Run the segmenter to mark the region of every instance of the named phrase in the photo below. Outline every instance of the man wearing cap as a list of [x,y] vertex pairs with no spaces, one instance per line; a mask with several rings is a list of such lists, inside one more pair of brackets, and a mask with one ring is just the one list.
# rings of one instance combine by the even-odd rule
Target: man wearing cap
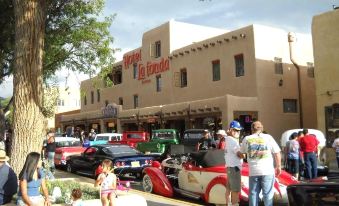
[[15,173],[11,167],[6,163],[9,159],[9,158],[4,150],[0,150],[0,200],[0,205],[3,205],[9,203],[12,199],[13,195],[17,193],[18,186],[18,182],[17,177]]
[[263,133],[264,129],[262,123],[259,121],[254,121],[251,126],[252,131],[252,135],[246,136],[243,141],[241,147],[241,152],[246,153],[247,155],[247,160],[249,167],[249,206],[257,206],[259,202],[259,196],[261,189],[262,191],[263,199],[265,206],[272,206],[273,204],[274,191],[273,187],[275,180],[275,175],[278,176],[281,172],[281,160],[280,149],[278,145],[272,136],[268,134]]
[[219,149],[225,149],[225,138],[227,135],[225,131],[226,130],[218,130],[216,134],[218,139],[217,138],[216,144],[216,148]]
[[207,150],[212,148],[216,148],[216,145],[214,139],[211,138],[208,130],[204,130],[203,135],[199,140],[197,146],[197,151],[203,150]]
[[239,122],[233,120],[230,124],[229,132],[227,133],[230,135],[225,137],[225,159],[227,170],[227,180],[226,189],[227,187],[226,194],[226,205],[230,205],[229,197],[231,193],[231,205],[239,205],[239,193],[241,190],[241,170],[243,154],[240,151],[239,139],[242,128]]

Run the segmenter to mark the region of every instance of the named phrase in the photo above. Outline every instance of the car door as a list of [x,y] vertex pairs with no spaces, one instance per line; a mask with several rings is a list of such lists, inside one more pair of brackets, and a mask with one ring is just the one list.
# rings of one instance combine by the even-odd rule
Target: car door
[[94,169],[92,168],[94,161],[95,163],[95,156],[98,150],[98,148],[94,147],[89,147],[83,152],[80,157],[74,160],[73,163],[77,169],[84,171],[91,171]]

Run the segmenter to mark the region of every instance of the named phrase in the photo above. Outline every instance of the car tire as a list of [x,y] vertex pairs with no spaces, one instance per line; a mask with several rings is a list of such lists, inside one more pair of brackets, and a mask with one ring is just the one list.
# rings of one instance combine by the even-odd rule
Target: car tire
[[74,173],[74,171],[71,164],[68,162],[66,165],[66,171],[72,173]]
[[148,193],[152,193],[153,191],[153,184],[151,179],[148,174],[146,174],[143,176],[142,187],[143,185],[143,190]]

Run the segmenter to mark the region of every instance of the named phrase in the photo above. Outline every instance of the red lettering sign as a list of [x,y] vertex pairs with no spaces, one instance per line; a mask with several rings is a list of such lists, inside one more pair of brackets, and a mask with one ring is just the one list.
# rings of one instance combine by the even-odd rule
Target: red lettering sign
[[169,70],[169,60],[167,59],[162,58],[160,61],[161,62],[152,62],[148,61],[146,66],[140,63],[138,66],[138,80],[143,80],[147,77],[152,76],[150,75],[161,73],[165,71]]
[[124,65],[125,69],[127,69],[129,65],[137,62],[141,61],[141,49],[138,51],[134,52],[131,54],[127,54],[123,56]]

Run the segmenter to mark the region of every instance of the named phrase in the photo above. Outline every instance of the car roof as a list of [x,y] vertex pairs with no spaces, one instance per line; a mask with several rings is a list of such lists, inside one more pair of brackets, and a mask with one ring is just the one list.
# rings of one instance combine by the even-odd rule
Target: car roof
[[123,134],[119,133],[102,133],[95,135],[98,136],[111,136],[115,135],[119,136],[120,135],[121,136]]
[[211,131],[207,129],[188,129],[183,132],[185,133],[193,132],[196,133],[201,132],[202,133],[206,130],[208,130],[210,133]]
[[71,137],[55,137],[55,141],[57,142],[68,141],[80,141],[80,139]]
[[[322,131],[315,129],[308,129],[309,134],[314,134],[318,140],[319,142],[319,146],[325,146],[326,142],[326,140],[325,136],[322,132]],[[282,135],[280,141],[281,139],[281,146],[285,147],[286,146],[286,142],[288,141],[291,134],[295,132],[298,133],[298,132],[304,130],[301,128],[299,129],[293,129],[285,131]]]

